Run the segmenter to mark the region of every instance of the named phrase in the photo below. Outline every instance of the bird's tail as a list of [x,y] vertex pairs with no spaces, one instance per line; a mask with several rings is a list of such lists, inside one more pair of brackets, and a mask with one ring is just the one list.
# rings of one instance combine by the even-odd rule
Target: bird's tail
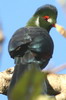
[[21,64],[17,64],[15,67],[14,71],[11,82],[10,81],[10,85],[8,89],[8,100],[12,100],[11,99],[10,95],[13,88],[20,78],[24,72],[27,67],[27,65],[25,64],[19,63]]

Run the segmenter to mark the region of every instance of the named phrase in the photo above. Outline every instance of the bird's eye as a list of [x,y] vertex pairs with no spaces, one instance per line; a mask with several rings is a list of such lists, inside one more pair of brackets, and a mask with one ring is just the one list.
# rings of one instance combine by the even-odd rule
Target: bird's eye
[[43,16],[43,17],[47,22],[52,23],[53,21],[51,17],[49,16]]
[[43,17],[46,21],[51,17],[48,16],[43,16]]

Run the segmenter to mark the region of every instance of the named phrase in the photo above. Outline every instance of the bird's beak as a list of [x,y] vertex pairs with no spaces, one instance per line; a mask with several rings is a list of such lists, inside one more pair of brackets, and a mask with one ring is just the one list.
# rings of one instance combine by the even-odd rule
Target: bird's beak
[[55,27],[56,29],[56,20],[53,20],[52,23],[52,27]]
[[55,27],[58,32],[65,37],[66,37],[66,30],[60,25],[56,24],[56,20],[52,20],[50,17],[47,21],[50,23],[51,23],[52,27]]
[[56,27],[55,22],[56,24],[56,20],[54,20],[51,18],[50,17],[47,21],[53,26],[51,27]]
[[56,25],[55,24],[51,24],[53,25],[51,26],[56,28]]

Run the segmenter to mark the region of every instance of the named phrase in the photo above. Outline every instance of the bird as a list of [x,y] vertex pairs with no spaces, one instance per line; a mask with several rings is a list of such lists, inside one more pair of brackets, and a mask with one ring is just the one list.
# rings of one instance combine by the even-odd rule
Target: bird
[[[21,57],[21,58],[25,55],[27,51],[31,51],[35,57],[34,61],[35,59],[40,65],[40,68],[43,69],[48,63],[50,59],[51,57],[52,59],[52,56],[54,48],[54,44],[52,39],[50,35],[49,34],[50,29],[53,27],[55,27],[55,25],[57,17],[57,10],[55,6],[49,4],[45,4],[47,5],[44,5],[38,8],[37,10],[27,23],[26,26],[17,30],[12,37],[9,42],[8,49],[10,55],[14,60],[15,58],[15,62],[19,62],[18,61],[17,59]],[[43,64],[40,64],[41,62]]]
[[[52,57],[54,48],[54,43],[49,33],[51,29],[51,28],[55,27],[55,24],[57,20],[57,8],[53,5],[47,4],[45,5],[44,5],[38,8],[36,11],[26,24],[26,26],[18,29],[13,35],[10,40],[8,46],[8,51],[12,59],[13,58],[14,60],[16,65],[15,68],[14,72],[9,88],[9,92],[10,92],[15,84],[19,78],[23,73],[25,69],[27,70],[31,68],[31,64],[34,63],[37,65],[36,68],[41,70],[46,67],[46,66],[49,62]],[[11,100],[10,98],[9,100]]]

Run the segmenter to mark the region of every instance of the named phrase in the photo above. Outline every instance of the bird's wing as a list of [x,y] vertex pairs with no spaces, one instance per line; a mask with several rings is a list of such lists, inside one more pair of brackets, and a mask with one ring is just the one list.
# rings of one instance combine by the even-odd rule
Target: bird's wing
[[47,65],[49,61],[52,56],[54,47],[53,41],[49,34],[45,29],[37,27],[29,27],[29,35],[31,36],[32,40],[28,46],[29,50],[33,52],[35,56],[35,59],[40,62],[40,66],[42,70],[46,65]]
[[37,28],[39,27],[35,28],[34,27],[29,29],[30,30],[29,34],[32,38],[32,41],[29,45],[29,49],[34,52],[40,55],[46,57],[44,56],[51,58],[51,57],[53,53],[53,49],[54,47],[52,38],[50,36],[47,31],[42,28]]
[[30,36],[28,34],[29,32],[27,28],[21,28],[17,30],[12,37],[9,42],[8,48],[9,54],[10,52],[11,57],[13,57],[21,53],[19,52],[22,51],[21,55],[22,53],[22,56],[25,50],[26,52],[27,46],[32,40]]
[[48,54],[48,52],[51,56],[53,52],[53,42],[47,31],[42,28],[34,27],[26,27],[28,28],[25,27],[23,28],[22,28],[16,31],[14,35],[12,37],[9,43],[8,49],[11,56],[13,58],[16,56],[23,56],[24,54],[27,50],[31,50],[31,51],[35,52],[44,56],[43,54]]

